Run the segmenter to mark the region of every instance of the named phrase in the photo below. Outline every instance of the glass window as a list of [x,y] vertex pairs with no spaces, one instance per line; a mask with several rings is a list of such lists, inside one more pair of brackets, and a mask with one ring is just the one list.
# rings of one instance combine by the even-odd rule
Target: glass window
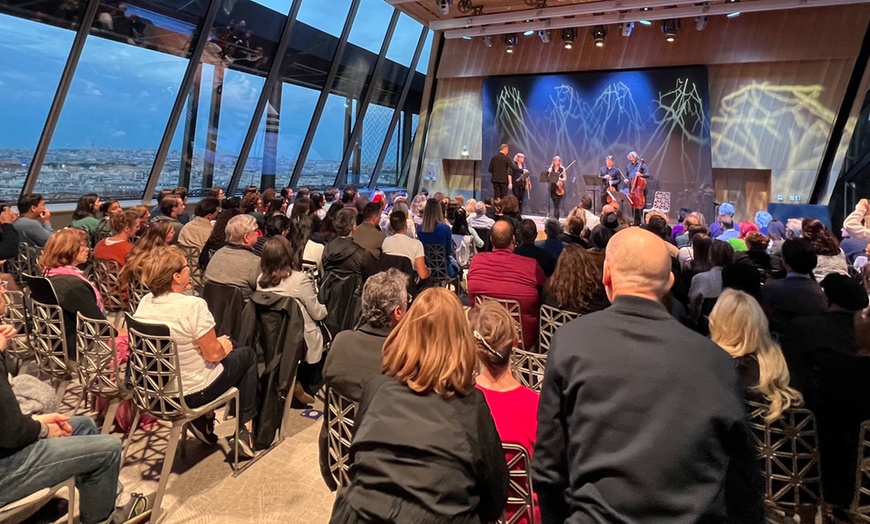
[[0,11],[41,22],[69,29],[77,29],[85,10],[86,2],[73,0],[66,1],[52,0],[33,1],[29,0],[1,0],[0,5]]
[[394,8],[383,0],[361,0],[348,41],[373,53],[379,54],[389,23],[393,14]]
[[361,140],[359,170],[354,170],[356,166],[350,165],[348,171],[352,175],[359,174],[360,184],[368,184],[370,180],[394,112],[392,108],[374,104],[370,104],[363,120],[363,126],[361,134]]
[[405,66],[409,66],[413,58],[420,36],[422,25],[403,13],[400,16],[386,55],[388,59],[399,63]]
[[397,183],[398,167],[400,165],[399,152],[399,138],[401,131],[402,120],[400,119],[392,134],[386,154],[376,184],[382,187],[395,185]]
[[327,99],[319,124],[310,149],[306,158],[299,184],[314,187],[327,187],[332,185],[344,153],[345,143],[345,129],[347,116],[354,114],[354,108],[351,101],[342,96],[330,94]]
[[[304,0],[298,12],[297,20],[334,36],[340,36],[351,4],[351,0]],[[378,0],[379,3],[383,4],[383,0]]]
[[419,59],[415,69],[420,73],[427,74],[432,47],[434,32],[430,30],[427,33],[426,40]]
[[91,36],[87,40],[47,155],[36,185],[36,191],[45,194],[47,200],[75,201],[85,188],[106,197],[123,198],[140,198],[145,185],[186,65],[186,60],[175,56]]
[[259,4],[264,6],[272,10],[282,14],[287,14],[289,10],[293,0],[254,0]]
[[2,103],[0,114],[0,189],[0,199],[17,199],[22,187],[48,113],[74,37],[72,31],[6,15],[0,15],[0,53],[4,57],[0,62],[0,99]]

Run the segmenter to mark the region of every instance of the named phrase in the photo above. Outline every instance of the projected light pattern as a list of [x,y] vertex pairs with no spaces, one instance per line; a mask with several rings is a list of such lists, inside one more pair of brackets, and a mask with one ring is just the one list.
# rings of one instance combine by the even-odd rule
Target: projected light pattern
[[[657,101],[658,109],[653,115],[657,126],[643,151],[656,152],[648,156],[658,165],[662,164],[666,158],[679,158],[684,183],[698,181],[698,177],[694,170],[695,166],[703,165],[703,159],[697,154],[709,156],[709,151],[702,148],[710,145],[710,124],[704,109],[704,102],[695,83],[687,80],[678,79],[675,89],[664,93],[660,93]],[[689,141],[701,147],[687,147]],[[676,144],[672,144],[672,139],[679,139]],[[654,144],[659,144],[656,150]]]

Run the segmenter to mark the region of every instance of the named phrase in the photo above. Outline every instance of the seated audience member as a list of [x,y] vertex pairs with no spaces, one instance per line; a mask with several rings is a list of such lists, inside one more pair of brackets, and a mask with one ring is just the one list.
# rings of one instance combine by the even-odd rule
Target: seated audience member
[[726,289],[733,289],[745,292],[760,302],[761,300],[761,294],[762,280],[761,276],[756,268],[746,263],[734,263],[722,269],[722,281],[723,291]]
[[771,338],[767,320],[761,307],[755,298],[744,292],[726,288],[719,298],[709,317],[711,340],[723,349],[733,358],[734,364],[742,380],[745,399],[767,405],[764,421],[771,423],[780,418],[783,412],[793,406],[799,406],[803,403],[801,393],[789,386],[790,381],[789,370],[779,345]]
[[99,196],[95,193],[89,193],[80,197],[71,218],[71,222],[69,227],[85,231],[88,236],[89,245],[93,245],[96,243],[97,232],[100,222],[96,217],[96,213],[99,211],[101,203]]
[[324,246],[337,236],[334,227],[334,217],[337,212],[344,208],[344,204],[340,201],[334,203],[328,210],[319,230],[313,234],[312,240]]
[[[720,214],[718,218],[718,224],[721,232],[715,237],[715,240],[723,241],[727,241],[738,238],[740,234],[739,230],[735,227],[732,216],[727,214]],[[711,229],[711,235],[713,234],[712,227]]]
[[845,254],[841,248],[835,236],[818,220],[813,219],[804,221],[801,237],[807,241],[817,256],[817,263],[813,273],[817,281],[821,281],[825,276],[831,273],[838,273],[849,276],[849,272]]
[[183,226],[180,231],[178,238],[178,244],[189,247],[195,248],[201,252],[212,233],[213,229],[212,221],[215,221],[220,211],[220,201],[215,198],[207,197],[197,203],[194,213],[194,219]]
[[774,275],[781,276],[782,271],[780,257],[772,257],[768,252],[769,239],[759,232],[748,232],[744,239],[747,249],[746,251],[736,254],[734,261],[736,263],[748,264],[757,270],[763,271],[768,275]]
[[217,198],[221,202],[225,198],[225,194],[223,189],[219,187],[213,187],[208,190],[206,196],[208,197]]
[[110,219],[111,225],[115,235],[101,240],[95,246],[93,252],[93,258],[100,260],[109,260],[117,262],[119,267],[123,267],[129,254],[134,246],[130,239],[134,232],[138,230],[139,219],[136,213],[131,211],[126,211],[115,215]]
[[683,222],[684,229],[679,235],[672,234],[675,244],[679,249],[689,244],[689,232],[693,226],[697,228],[703,228],[704,233],[709,235],[709,232],[707,228],[703,223],[700,213],[694,212],[687,215]]
[[75,358],[76,352],[75,338],[76,334],[76,316],[79,311],[88,318],[105,319],[104,308],[100,293],[77,266],[87,262],[89,253],[87,234],[82,230],[66,228],[51,236],[38,261],[39,269],[51,282],[64,315],[64,326],[68,352],[71,358]]
[[567,219],[564,225],[564,232],[560,238],[566,244],[575,244],[585,248],[588,244],[584,237],[586,231],[585,224],[583,217],[579,215]]
[[584,195],[580,200],[579,205],[570,211],[566,218],[566,222],[570,221],[571,217],[579,215],[583,219],[587,229],[591,230],[600,223],[600,219],[592,210],[593,205],[591,197]]
[[337,236],[325,246],[323,253],[323,267],[324,273],[335,272],[346,274],[355,274],[361,276],[361,283],[376,272],[376,261],[374,256],[364,248],[354,242],[351,236],[356,228],[356,211],[352,209],[340,209],[334,218],[334,224]]
[[840,243],[840,247],[846,255],[846,260],[849,265],[853,265],[856,257],[861,256],[866,256],[866,253],[868,242],[853,238],[849,234],[845,228],[841,228],[842,241]]
[[866,242],[870,242],[870,202],[865,197],[857,203],[854,211],[845,217],[843,227],[848,233],[851,238]]
[[377,228],[380,221],[380,204],[371,202],[364,207],[362,214],[362,222],[353,230],[352,237],[355,242],[370,252],[375,259],[379,258],[382,250],[382,245],[386,235]]
[[546,220],[544,223],[544,231],[547,238],[541,241],[536,241],[535,245],[542,248],[548,252],[555,262],[556,262],[567,244],[563,242],[560,236],[562,232],[559,221],[551,218]]
[[[250,347],[235,348],[227,336],[216,337],[215,322],[204,299],[183,294],[190,286],[190,269],[183,253],[177,247],[158,247],[143,268],[142,280],[151,292],[143,297],[133,317],[140,322],[166,325],[177,347],[181,379],[186,404],[193,408],[202,406],[216,399],[232,386],[239,389],[239,454],[253,458],[252,421],[256,411],[257,357]],[[214,414],[193,420],[189,426],[200,441],[213,445],[218,442],[213,430]],[[253,218],[246,215],[241,217],[255,223]]]
[[35,193],[22,194],[18,201],[19,217],[12,223],[19,236],[20,242],[37,247],[44,247],[50,236],[54,233],[50,222],[51,212],[46,209],[44,200],[41,194]]
[[486,215],[486,206],[484,202],[480,201],[475,204],[474,214],[468,221],[469,226],[476,229],[490,229],[494,223],[493,219]]
[[707,231],[706,227],[697,225],[690,225],[686,235],[686,241],[683,246],[678,248],[678,254],[677,258],[681,268],[685,266],[694,259],[694,249],[693,245],[694,237],[699,234],[707,235]]
[[407,203],[403,197],[399,196],[396,200],[389,213],[383,215],[380,220],[380,227],[382,232],[388,237],[395,234],[390,225],[390,214],[394,211],[400,211],[406,214],[407,220],[407,225],[405,234],[411,238],[416,238],[416,228]]
[[[518,234],[522,216],[519,209],[519,200],[513,195],[508,195],[501,200],[500,214],[497,216],[497,220],[507,220],[511,222],[515,234]],[[519,240],[517,235],[516,241],[518,244]]]
[[209,261],[204,274],[205,279],[210,282],[238,287],[241,291],[246,300],[257,287],[257,278],[260,272],[260,258],[253,252],[252,248],[258,237],[258,230],[256,219],[248,214],[241,214],[230,219],[226,227],[226,245],[216,251]]
[[264,197],[264,211],[265,219],[267,220],[271,217],[278,215],[283,215],[286,219],[286,213],[288,206],[287,202],[284,198],[272,196],[268,198]]
[[562,255],[557,261],[554,272],[547,282],[543,292],[543,303],[560,309],[582,314],[603,310],[610,305],[604,291],[601,272],[591,254],[579,246],[571,245],[564,249]]
[[771,331],[782,334],[787,322],[797,316],[821,314],[827,312],[827,298],[818,283],[813,280],[812,273],[817,261],[817,256],[809,245],[802,239],[789,239],[784,242],[781,250],[782,262],[786,272],[785,278],[768,282],[762,289],[762,301],[769,316]]
[[758,231],[766,236],[768,235],[768,225],[773,219],[772,215],[766,211],[761,210],[756,213],[754,223],[758,227]]
[[[264,245],[260,263],[261,272],[257,281],[257,290],[297,299],[303,314],[305,329],[304,336],[306,347],[304,362],[317,365],[323,355],[324,345],[323,335],[317,322],[325,318],[328,311],[318,300],[315,284],[311,276],[302,271],[300,254],[296,252],[287,239],[280,235],[272,238]],[[297,381],[293,394],[295,399],[304,404],[312,404],[314,399],[305,389],[312,385]]]
[[465,211],[462,207],[455,210],[451,231],[454,242],[454,248],[457,243],[457,236],[463,242],[471,248],[472,244],[478,250],[483,248],[485,243],[480,237],[478,233],[473,228],[469,227]]
[[707,226],[710,233],[711,238],[715,239],[725,231],[719,219],[724,219],[733,226],[733,217],[735,213],[734,207],[731,203],[725,202],[719,206],[719,215],[715,221]]
[[489,198],[483,199],[486,207],[486,216],[495,221],[501,213],[502,202],[501,198],[497,197],[493,199]]
[[543,270],[535,260],[514,254],[514,234],[508,221],[499,221],[493,226],[491,239],[493,246],[493,252],[479,253],[472,259],[467,278],[470,304],[475,304],[475,296],[482,295],[493,298],[514,300],[520,303],[524,348],[532,348],[538,339],[538,322],[541,291],[546,280]]
[[[612,306],[603,311],[580,317],[559,329],[552,342],[541,394],[532,474],[542,513],[542,522],[763,522],[762,480],[739,392],[739,379],[727,355],[708,339],[683,327],[660,302],[673,283],[671,257],[658,237],[637,227],[618,232],[608,244],[603,281]],[[692,397],[692,409],[686,409],[686,399]]]
[[323,194],[316,191],[311,193],[309,197],[311,201],[312,205],[311,211],[312,219],[322,220],[325,216],[326,212],[324,208],[325,204],[325,199]]
[[395,256],[403,256],[410,260],[414,268],[420,281],[429,279],[430,271],[426,265],[423,245],[420,241],[410,237],[406,234],[407,222],[407,217],[404,212],[395,209],[390,215],[390,228],[394,234],[385,239],[382,246],[383,254]]
[[588,252],[595,262],[596,266],[603,274],[603,269],[606,247],[612,237],[615,233],[613,229],[604,226],[600,224],[590,231]]
[[[614,233],[627,228],[628,226],[621,214],[613,210],[612,206],[607,205],[603,206],[604,211],[600,218],[600,225],[601,225],[613,231]],[[607,211],[609,207],[611,210]]]
[[444,247],[444,253],[448,258],[447,271],[450,277],[456,277],[459,266],[455,259],[453,245],[451,228],[445,222],[440,202],[433,198],[429,198],[426,203],[423,214],[423,220],[417,231],[418,239],[424,244],[440,245]]
[[736,252],[742,252],[746,251],[747,247],[744,239],[747,234],[753,232],[758,232],[758,228],[754,223],[747,221],[741,221],[738,226],[739,234],[737,238],[731,238],[727,240],[732,246]]
[[665,218],[656,215],[648,217],[648,220],[643,227],[654,234],[659,237],[664,241],[669,253],[673,258],[677,258],[679,254],[679,249],[674,244],[669,241],[670,237],[668,229],[669,227]]
[[145,234],[135,243],[130,251],[127,255],[119,276],[123,281],[128,282],[136,280],[141,280],[141,272],[143,267],[158,247],[163,247],[169,245],[174,235],[174,231],[171,224],[166,221],[160,221],[150,225]]
[[224,207],[216,219],[210,236],[200,253],[199,262],[200,268],[206,268],[213,254],[221,248],[227,245],[226,234],[226,228],[229,221],[234,217],[241,213],[238,208],[226,208]]
[[722,272],[723,268],[733,263],[734,255],[734,250],[728,242],[716,241],[710,246],[709,257],[710,269],[696,274],[692,277],[688,294],[690,309],[693,317],[697,319],[700,315],[708,313],[712,305],[706,305],[705,301],[718,298],[722,291]]
[[514,250],[515,254],[536,260],[547,278],[552,275],[555,268],[555,260],[551,254],[545,249],[536,245],[535,242],[537,235],[537,225],[532,219],[525,219],[521,222],[519,234],[520,240],[520,245],[516,246]]
[[8,260],[15,259],[18,254],[20,240],[19,235],[14,226],[14,223],[19,214],[14,212],[10,206],[4,205],[0,211],[0,260]]
[[242,198],[240,205],[240,209],[242,213],[254,217],[259,228],[263,227],[265,223],[265,216],[262,211],[263,207],[263,201],[260,193],[255,187],[253,191],[246,192]]
[[94,238],[96,242],[105,238],[112,236],[113,232],[110,221],[112,217],[123,212],[124,211],[120,204],[117,200],[106,200],[100,206],[100,210],[102,214],[102,218],[99,223]]
[[150,212],[147,206],[141,205],[129,207],[129,210],[135,212],[139,219],[139,229],[134,233],[133,238],[140,238],[147,230],[150,225]]
[[691,214],[692,210],[688,208],[680,208],[678,215],[678,221],[676,225],[672,228],[670,237],[673,241],[680,235],[685,232],[690,224],[685,223],[686,218]]
[[[181,186],[175,188],[171,193],[181,198],[182,202],[186,207],[188,195],[188,188]],[[177,220],[183,225],[187,224],[190,220],[190,216],[185,212],[183,212],[178,215]]]
[[813,386],[817,381],[815,360],[821,354],[830,352],[853,356],[859,353],[856,334],[856,322],[860,317],[861,311],[868,306],[868,296],[862,285],[851,278],[837,273],[831,273],[823,279],[820,285],[827,299],[828,310],[814,314],[797,316],[788,322],[782,332],[783,350],[791,372],[793,385],[804,394],[811,409],[815,408],[816,395]]
[[151,213],[151,221],[154,221],[161,217],[167,216],[162,213],[160,208],[160,204],[165,197],[173,195],[173,191],[165,188],[160,190],[157,194],[155,199],[156,205],[153,209]]
[[501,517],[505,507],[508,475],[500,440],[484,396],[474,385],[473,375],[476,365],[475,343],[458,298],[445,288],[430,288],[420,294],[384,342],[382,374],[373,378],[363,393],[354,424],[354,436],[350,451],[350,484],[338,493],[330,522],[492,522]]
[[180,232],[184,225],[178,219],[184,212],[185,207],[182,198],[177,195],[168,195],[161,200],[159,206],[161,215],[152,217],[152,223],[163,220],[169,221],[173,228],[174,232],[174,240],[171,242],[176,243]]
[[769,251],[771,255],[778,255],[781,251],[782,245],[786,238],[786,230],[784,224],[777,220],[773,220],[768,223],[767,235],[770,241]]
[[313,216],[299,216],[292,219],[291,229],[287,237],[291,242],[298,254],[301,250],[301,257],[304,270],[308,270],[312,264],[316,267],[318,276],[323,274],[322,260],[324,249],[323,245],[312,240],[313,232]]
[[[505,309],[498,304],[486,303],[469,312],[469,320],[476,346],[478,359],[481,364],[481,369],[476,379],[476,387],[483,392],[502,442],[522,446],[532,458],[536,436],[537,424],[538,393],[520,384],[514,377],[511,371],[511,353],[518,340],[513,321]],[[510,522],[514,514],[511,510],[505,513],[505,521]],[[540,523],[540,510],[536,503],[535,508],[536,521]],[[528,524],[529,520],[522,516],[516,523]]]
[[274,237],[279,236],[287,237],[290,231],[292,222],[286,215],[274,215],[267,218],[264,228],[264,234],[257,239],[252,249],[257,256],[261,256],[263,247],[268,240]]

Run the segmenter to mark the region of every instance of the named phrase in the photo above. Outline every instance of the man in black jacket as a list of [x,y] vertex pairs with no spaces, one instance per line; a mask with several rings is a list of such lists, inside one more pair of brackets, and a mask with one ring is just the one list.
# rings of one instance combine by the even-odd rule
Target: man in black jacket
[[538,263],[546,277],[550,277],[554,271],[556,262],[550,252],[543,248],[536,245],[535,241],[538,233],[536,223],[530,219],[523,219],[519,228],[520,244],[514,249],[514,253],[526,257],[535,259]]
[[492,174],[491,178],[494,194],[494,198],[504,198],[507,194],[509,180],[509,176],[512,171],[521,173],[525,171],[517,166],[507,155],[509,149],[507,144],[502,144],[499,149],[499,153],[492,157],[487,171]]
[[541,394],[533,469],[534,482],[544,523],[627,522],[691,523],[698,522],[763,522],[761,475],[746,422],[738,375],[728,354],[706,338],[680,325],[660,302],[673,283],[670,258],[663,241],[648,231],[633,227],[616,234],[608,244],[602,279],[612,306],[603,311],[585,315],[561,327],[552,341]]

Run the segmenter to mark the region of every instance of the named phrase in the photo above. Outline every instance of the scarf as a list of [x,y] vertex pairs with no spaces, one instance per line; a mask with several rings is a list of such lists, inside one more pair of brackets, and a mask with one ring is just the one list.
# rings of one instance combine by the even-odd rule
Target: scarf
[[65,266],[63,267],[53,268],[45,271],[44,276],[49,278],[55,276],[62,275],[73,276],[78,278],[87,283],[93,289],[98,307],[101,311],[105,311],[102,301],[101,295],[96,286],[84,276],[83,272],[77,268],[72,266]]

